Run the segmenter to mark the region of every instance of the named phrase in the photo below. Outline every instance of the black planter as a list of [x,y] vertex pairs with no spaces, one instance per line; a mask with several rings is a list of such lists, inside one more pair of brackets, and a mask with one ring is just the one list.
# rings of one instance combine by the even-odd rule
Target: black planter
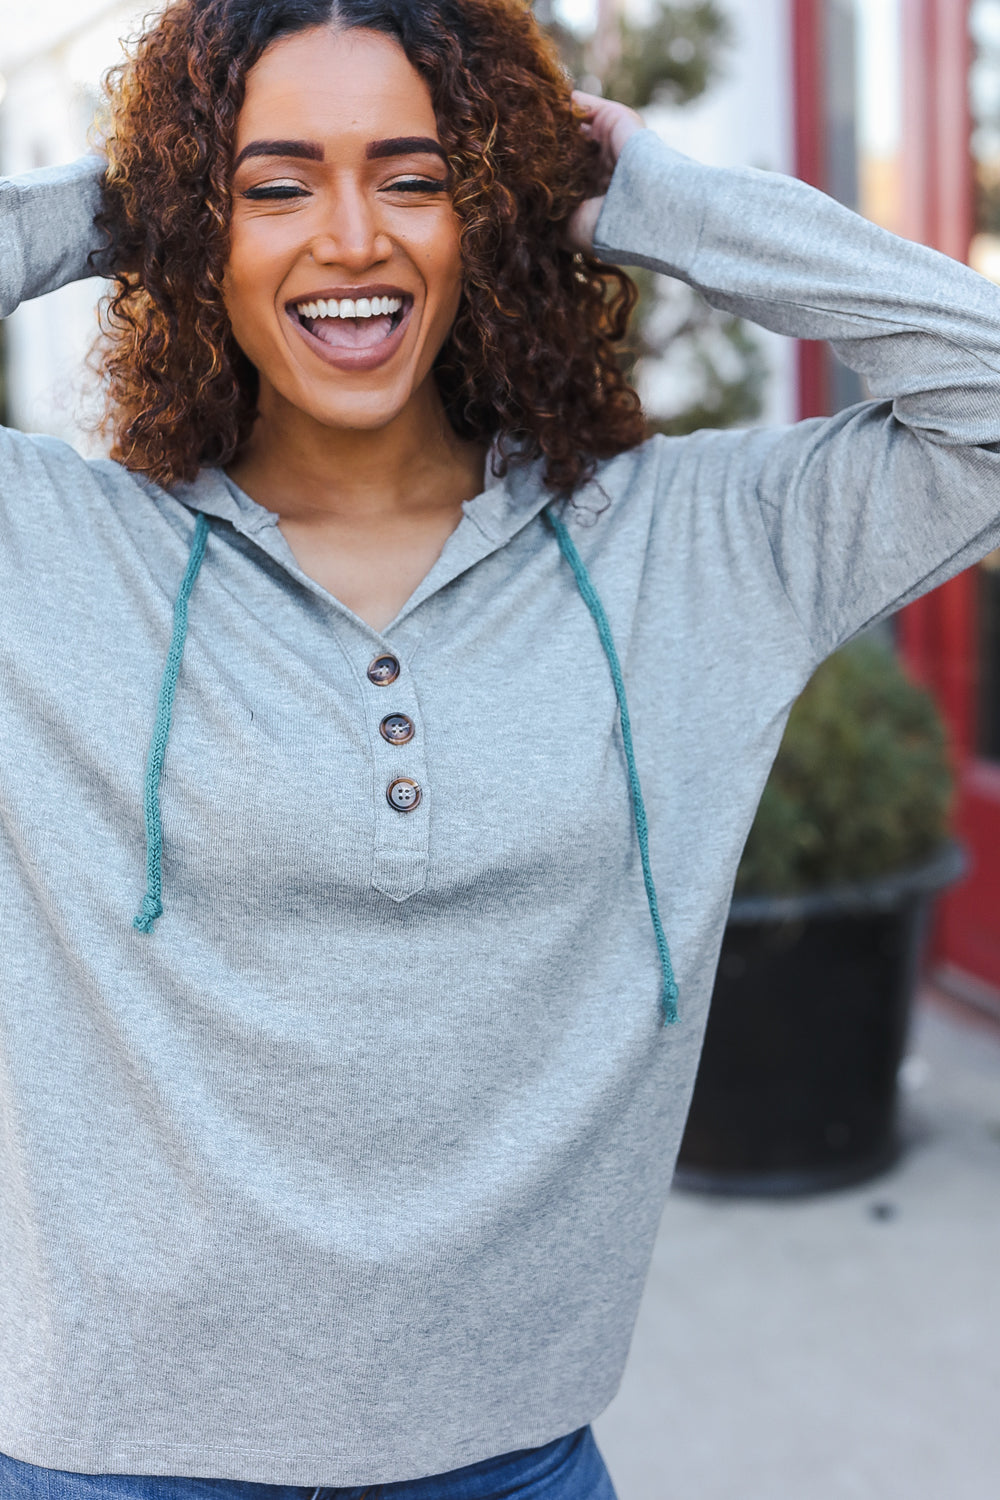
[[897,1157],[897,1082],[928,913],[933,895],[963,875],[965,866],[960,847],[948,843],[929,863],[887,878],[798,897],[742,897],[733,902],[722,947],[704,1047],[675,1179],[678,1187],[721,1194],[784,1195],[813,1192],[860,1182],[884,1169]]

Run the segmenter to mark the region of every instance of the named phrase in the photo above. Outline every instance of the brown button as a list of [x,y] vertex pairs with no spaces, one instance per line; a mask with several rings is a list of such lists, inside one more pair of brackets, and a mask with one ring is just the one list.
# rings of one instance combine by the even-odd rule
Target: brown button
[[400,673],[400,664],[397,658],[389,653],[377,657],[372,661],[367,670],[367,676],[374,685],[383,686],[389,685],[397,679]]
[[393,780],[387,788],[387,799],[392,807],[401,812],[408,812],[416,808],[421,799],[421,791],[417,783],[409,778],[401,777]]
[[407,743],[413,738],[415,731],[414,723],[405,715],[396,713],[385,716],[378,727],[383,738],[391,744],[401,745]]

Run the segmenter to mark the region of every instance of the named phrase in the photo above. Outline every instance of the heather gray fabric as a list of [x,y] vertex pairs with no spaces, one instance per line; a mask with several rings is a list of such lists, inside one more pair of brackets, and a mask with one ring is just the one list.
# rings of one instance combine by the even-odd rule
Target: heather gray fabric
[[[347,1486],[423,1476],[552,1439],[592,1420],[615,1394],[688,1103],[735,866],[790,705],[820,658],[846,637],[1000,544],[1000,292],[958,263],[887,235],[809,188],[775,174],[702,168],[642,132],[627,143],[598,230],[607,257],[665,268],[700,286],[713,301],[789,334],[833,338],[879,400],[788,428],[657,439],[601,467],[569,524],[609,614],[626,673],[660,901],[680,986],[680,1024],[661,1025],[658,962],[643,889],[611,680],[594,626],[540,511],[547,498],[529,467],[474,498],[431,573],[380,636],[299,570],[271,515],[213,471],[171,495],[49,439],[3,435],[0,672],[0,1089],[0,1450],[51,1467]],[[0,190],[4,306],[82,270],[94,166]],[[149,937],[131,927],[144,889],[143,771],[174,603],[199,509],[213,519],[196,588],[163,778],[164,914]],[[394,774],[415,777],[425,795],[414,813],[394,812],[384,792]],[[391,710],[410,714],[418,733],[404,748],[383,742],[377,724]],[[368,682],[368,662],[390,647],[403,666],[391,688]]]

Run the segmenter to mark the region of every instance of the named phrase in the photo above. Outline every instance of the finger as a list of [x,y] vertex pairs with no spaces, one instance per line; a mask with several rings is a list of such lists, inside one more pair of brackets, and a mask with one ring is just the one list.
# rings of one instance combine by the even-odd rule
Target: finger
[[594,234],[603,204],[603,197],[596,197],[584,201],[574,212],[568,222],[567,228],[569,241],[573,248],[586,253],[592,253]]
[[594,115],[606,101],[600,96],[595,96],[580,90],[572,90],[571,95],[572,101],[588,115]]

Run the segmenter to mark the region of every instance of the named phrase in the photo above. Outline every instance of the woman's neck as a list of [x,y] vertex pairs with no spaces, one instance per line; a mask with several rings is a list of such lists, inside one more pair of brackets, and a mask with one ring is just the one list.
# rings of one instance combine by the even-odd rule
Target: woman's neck
[[327,428],[297,409],[275,400],[264,402],[249,442],[228,469],[229,476],[253,499],[282,518],[306,524],[341,518],[363,526],[366,516],[377,524],[385,519],[440,507],[449,511],[483,490],[486,447],[461,439],[453,432],[435,389],[425,396],[419,393],[393,422],[377,431]]
[[252,499],[279,515],[279,528],[301,569],[376,630],[384,631],[434,564],[462,517],[462,504],[483,489],[486,447],[457,438],[439,402],[422,406],[412,403],[393,423],[377,431],[324,429],[298,411],[272,412],[266,404],[249,443],[227,472]]

